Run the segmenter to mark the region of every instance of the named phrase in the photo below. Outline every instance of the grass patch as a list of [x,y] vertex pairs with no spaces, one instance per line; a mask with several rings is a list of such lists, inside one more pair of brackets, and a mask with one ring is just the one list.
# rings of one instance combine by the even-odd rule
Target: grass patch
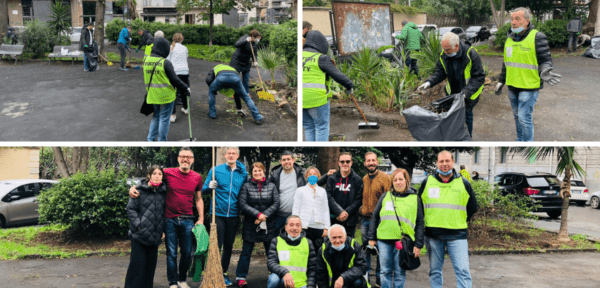
[[487,44],[483,44],[485,45],[482,45],[474,47],[477,51],[479,55],[484,56],[498,56],[503,57],[503,52],[504,51],[489,47],[489,45]]
[[215,62],[229,63],[234,52],[235,52],[235,48],[230,46],[226,46],[212,45],[212,46],[196,44],[186,44],[185,47],[187,47],[189,53],[189,57],[208,61]]
[[[121,55],[116,53],[111,52],[107,52],[106,54],[109,61],[113,62],[117,62],[120,63],[121,57]],[[141,58],[131,57],[131,62],[136,62],[141,63],[143,62],[143,58]],[[104,62],[104,60],[100,57],[98,57],[101,62]],[[129,57],[126,57],[126,61],[129,61]]]

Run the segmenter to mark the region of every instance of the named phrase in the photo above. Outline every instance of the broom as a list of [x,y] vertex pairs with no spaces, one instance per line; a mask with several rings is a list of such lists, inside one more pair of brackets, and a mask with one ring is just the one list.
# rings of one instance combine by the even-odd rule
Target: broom
[[[215,189],[213,189],[212,206],[212,219],[210,231],[208,255],[207,261],[203,275],[203,279],[200,288],[226,288],[223,276],[223,273],[221,265],[221,255],[218,247],[217,228],[215,218]],[[215,152],[213,146],[212,151],[212,159],[213,163],[212,180],[215,181]]]

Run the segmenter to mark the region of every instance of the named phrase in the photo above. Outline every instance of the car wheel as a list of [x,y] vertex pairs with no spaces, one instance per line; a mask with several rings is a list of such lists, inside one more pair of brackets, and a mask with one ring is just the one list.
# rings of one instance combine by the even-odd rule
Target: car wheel
[[561,212],[560,210],[558,211],[550,211],[546,212],[550,218],[551,218],[555,219],[560,217],[561,216]]
[[595,196],[593,196],[590,200],[590,206],[595,209],[599,209],[600,207],[600,198],[599,198]]
[[0,216],[0,229],[5,228],[6,228],[6,222],[5,218],[1,215]]

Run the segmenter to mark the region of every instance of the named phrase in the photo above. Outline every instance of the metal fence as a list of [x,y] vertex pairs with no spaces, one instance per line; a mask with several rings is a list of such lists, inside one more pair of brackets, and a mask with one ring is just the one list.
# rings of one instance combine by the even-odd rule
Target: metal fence
[[443,27],[454,26],[462,27],[481,24],[488,24],[493,22],[490,16],[483,16],[472,18],[468,18],[457,14],[451,13],[438,13],[434,14],[427,14],[427,24],[434,24],[439,27]]

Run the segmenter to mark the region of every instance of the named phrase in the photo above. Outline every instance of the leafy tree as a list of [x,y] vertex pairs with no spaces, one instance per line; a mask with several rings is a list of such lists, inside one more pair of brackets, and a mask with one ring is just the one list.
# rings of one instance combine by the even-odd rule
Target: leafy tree
[[0,39],[4,39],[8,34],[9,19],[8,8],[8,1],[0,1]]
[[568,216],[569,200],[571,196],[570,182],[572,175],[577,175],[581,177],[586,177],[586,172],[574,159],[576,152],[575,147],[515,147],[511,148],[508,148],[508,151],[513,152],[522,156],[526,159],[531,159],[542,160],[548,157],[553,157],[557,160],[556,173],[558,175],[565,174],[561,187],[560,195],[563,199],[562,206],[560,228],[558,236],[559,241],[567,242],[571,241],[568,235],[568,224],[567,220]]
[[50,21],[47,23],[49,26],[59,38],[60,42],[62,42],[62,37],[63,33],[68,33],[71,27],[70,16],[70,5],[64,5],[62,1],[57,1],[49,5],[50,11]]
[[415,168],[424,170],[428,172],[432,172],[436,169],[437,155],[441,151],[446,150],[453,152],[462,152],[471,154],[480,148],[474,147],[378,147],[376,148],[397,167],[406,169],[411,176]]
[[462,17],[470,19],[481,19],[490,15],[491,15],[491,10],[489,1],[485,0],[447,0],[442,2],[449,6],[453,13],[460,15]]

